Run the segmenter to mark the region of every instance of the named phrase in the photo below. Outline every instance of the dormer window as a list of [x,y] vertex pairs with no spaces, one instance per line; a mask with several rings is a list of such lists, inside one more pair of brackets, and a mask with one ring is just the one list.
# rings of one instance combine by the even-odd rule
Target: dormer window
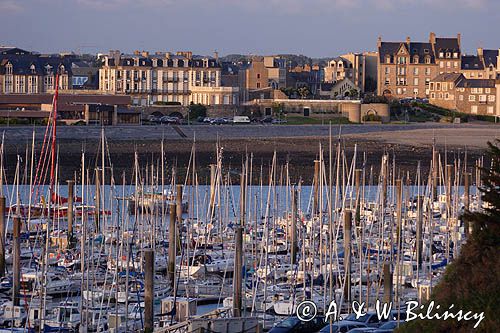
[[458,58],[458,52],[454,52],[453,54],[453,58],[456,58],[454,59]]
[[391,63],[391,58],[388,54],[388,56],[386,56],[386,63],[389,64]]
[[9,75],[13,74],[13,67],[11,63],[8,63],[6,66],[6,74]]
[[447,52],[446,54],[446,58],[451,58],[451,52]]
[[424,53],[427,54],[429,53],[429,49],[424,49]]
[[425,58],[425,62],[426,64],[430,64],[431,63],[431,59],[430,56],[426,56]]
[[444,57],[444,53],[443,52],[439,52],[439,57],[442,58]]
[[36,74],[36,69],[34,64],[33,63],[30,67],[31,74]]
[[415,55],[413,59],[413,61],[416,65],[417,64],[419,63],[419,59],[418,55]]
[[53,68],[49,65],[48,64],[45,68],[46,70],[46,74],[48,75],[52,74],[51,69]]

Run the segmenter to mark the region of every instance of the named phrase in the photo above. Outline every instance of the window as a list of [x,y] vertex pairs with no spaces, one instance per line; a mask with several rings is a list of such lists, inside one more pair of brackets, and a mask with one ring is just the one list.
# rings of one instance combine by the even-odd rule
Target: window
[[446,58],[451,58],[451,52],[447,52],[446,54]]
[[386,63],[389,64],[391,63],[391,57],[388,55],[386,58]]
[[433,91],[431,94],[431,98],[434,99],[435,99],[435,94]]
[[479,95],[479,102],[486,102],[487,100],[487,96],[485,95]]
[[476,100],[475,95],[469,95],[469,99],[468,100],[472,102]]
[[440,68],[444,68],[444,62],[441,61],[440,64]]
[[436,84],[436,90],[439,91],[441,90],[441,84],[442,83],[438,82]]
[[6,74],[9,75],[13,74],[13,68],[12,63],[11,65],[10,63],[6,65]]
[[261,88],[261,86],[260,82],[258,82],[257,81],[256,86],[257,89]]
[[418,64],[419,62],[419,58],[416,54],[413,58],[415,64]]
[[447,100],[449,99],[449,93],[445,93],[444,97],[446,101]]
[[425,71],[426,76],[427,75],[430,75],[431,74],[431,70],[428,66]]
[[257,79],[260,79],[261,78],[261,74],[259,73],[257,73]]
[[489,114],[493,114],[493,108],[494,110],[493,106],[488,106],[487,109],[487,113]]
[[419,83],[419,79],[418,78],[414,78],[413,82],[414,81],[413,83],[416,87]]
[[430,82],[430,78],[426,78],[425,81],[426,86],[429,86]]
[[491,90],[490,88],[485,88],[485,93],[488,94],[492,91]]
[[454,68],[458,68],[458,63],[456,60],[454,63]]
[[491,102],[495,102],[495,95],[489,95],[488,98],[489,101]]
[[442,58],[444,57],[444,53],[443,52],[439,52],[439,57]]
[[452,90],[454,85],[451,81],[449,84],[449,89]]
[[406,64],[406,57],[398,57],[398,64]]
[[426,64],[430,64],[431,62],[431,58],[428,56],[425,57],[425,62]]
[[463,101],[463,95],[459,95],[459,101]]
[[418,90],[419,92],[418,88],[414,88],[413,91],[414,95],[417,96],[418,96]]
[[390,74],[390,68],[389,67],[385,67],[385,74]]
[[434,90],[434,82],[431,82],[430,85],[430,90]]
[[441,91],[439,94],[439,99],[443,99],[443,94]]
[[448,61],[446,66],[447,68],[451,68],[451,63],[452,62]]
[[390,84],[390,80],[387,76],[385,79],[385,85],[389,85]]
[[415,74],[413,75],[418,75],[419,73],[419,68],[417,67],[415,67],[413,73]]
[[477,105],[473,105],[472,107],[471,105],[471,113],[476,114],[477,114]]
[[454,59],[458,58],[458,52],[454,52],[453,54],[453,58],[456,58]]
[[402,94],[402,89],[401,88],[397,88],[397,94],[400,95]]
[[398,75],[405,75],[406,73],[405,68],[403,67],[398,67],[398,72],[397,70]]

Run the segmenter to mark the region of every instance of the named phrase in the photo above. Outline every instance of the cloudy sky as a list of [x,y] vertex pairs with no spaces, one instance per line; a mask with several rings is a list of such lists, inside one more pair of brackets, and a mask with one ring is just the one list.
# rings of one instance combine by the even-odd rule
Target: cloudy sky
[[487,48],[500,48],[500,0],[0,0],[0,44],[17,46],[42,52],[56,51],[103,52],[113,49],[129,52],[135,49],[155,51],[191,50],[196,54],[211,54],[215,49],[221,54],[238,53],[253,54],[298,53],[314,57],[328,57],[351,51],[375,50],[377,37],[381,35],[384,40],[404,40],[408,35],[414,40],[426,41],[430,31],[435,31],[438,36],[455,36],[457,32],[461,32],[464,51],[470,53],[480,46]]

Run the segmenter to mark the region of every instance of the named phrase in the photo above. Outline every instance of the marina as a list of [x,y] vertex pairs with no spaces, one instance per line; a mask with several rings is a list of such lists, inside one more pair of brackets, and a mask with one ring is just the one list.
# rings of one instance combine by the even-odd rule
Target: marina
[[351,159],[345,152],[341,130],[335,138],[330,132],[328,146],[318,144],[313,179],[291,178],[287,163],[279,164],[276,152],[270,161],[255,161],[251,153],[242,152],[240,174],[224,160],[224,147],[219,143],[213,148],[217,163],[210,164],[208,184],[201,183],[196,157],[196,143],[194,139],[185,177],[178,176],[175,165],[167,165],[162,140],[161,153],[143,165],[136,154],[130,161],[132,176],[115,174],[104,127],[93,151],[81,151],[81,169],[72,171],[73,179],[59,179],[57,140],[57,91],[40,152],[35,149],[35,131],[23,157],[18,155],[14,179],[7,184],[2,143],[0,165],[0,276],[0,326],[7,331],[59,332],[261,332],[275,329],[295,315],[302,301],[313,301],[321,314],[326,313],[331,302],[336,301],[339,316],[350,318],[353,302],[363,303],[372,312],[378,301],[392,302],[397,323],[406,315],[403,309],[407,301],[427,302],[445,269],[458,255],[471,230],[461,217],[464,212],[481,210],[484,205],[477,195],[484,159],[468,161],[466,152],[450,155],[433,147],[432,160],[419,162],[414,173],[400,171],[397,156],[388,151],[384,153],[379,165],[367,165],[365,153],[355,150]]

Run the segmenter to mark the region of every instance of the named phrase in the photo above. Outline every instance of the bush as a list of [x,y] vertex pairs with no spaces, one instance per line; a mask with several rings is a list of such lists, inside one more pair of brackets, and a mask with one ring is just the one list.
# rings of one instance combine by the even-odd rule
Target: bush
[[205,105],[201,104],[191,104],[189,107],[189,118],[190,120],[194,120],[200,117],[206,117],[206,115],[207,109]]
[[369,114],[364,116],[363,116],[362,120],[364,121],[362,122],[369,122],[371,121],[376,122],[380,122],[382,121],[382,117],[378,115],[374,114]]
[[179,102],[168,101],[166,102],[162,101],[161,101],[154,102],[154,105],[174,105],[178,106],[183,105]]

